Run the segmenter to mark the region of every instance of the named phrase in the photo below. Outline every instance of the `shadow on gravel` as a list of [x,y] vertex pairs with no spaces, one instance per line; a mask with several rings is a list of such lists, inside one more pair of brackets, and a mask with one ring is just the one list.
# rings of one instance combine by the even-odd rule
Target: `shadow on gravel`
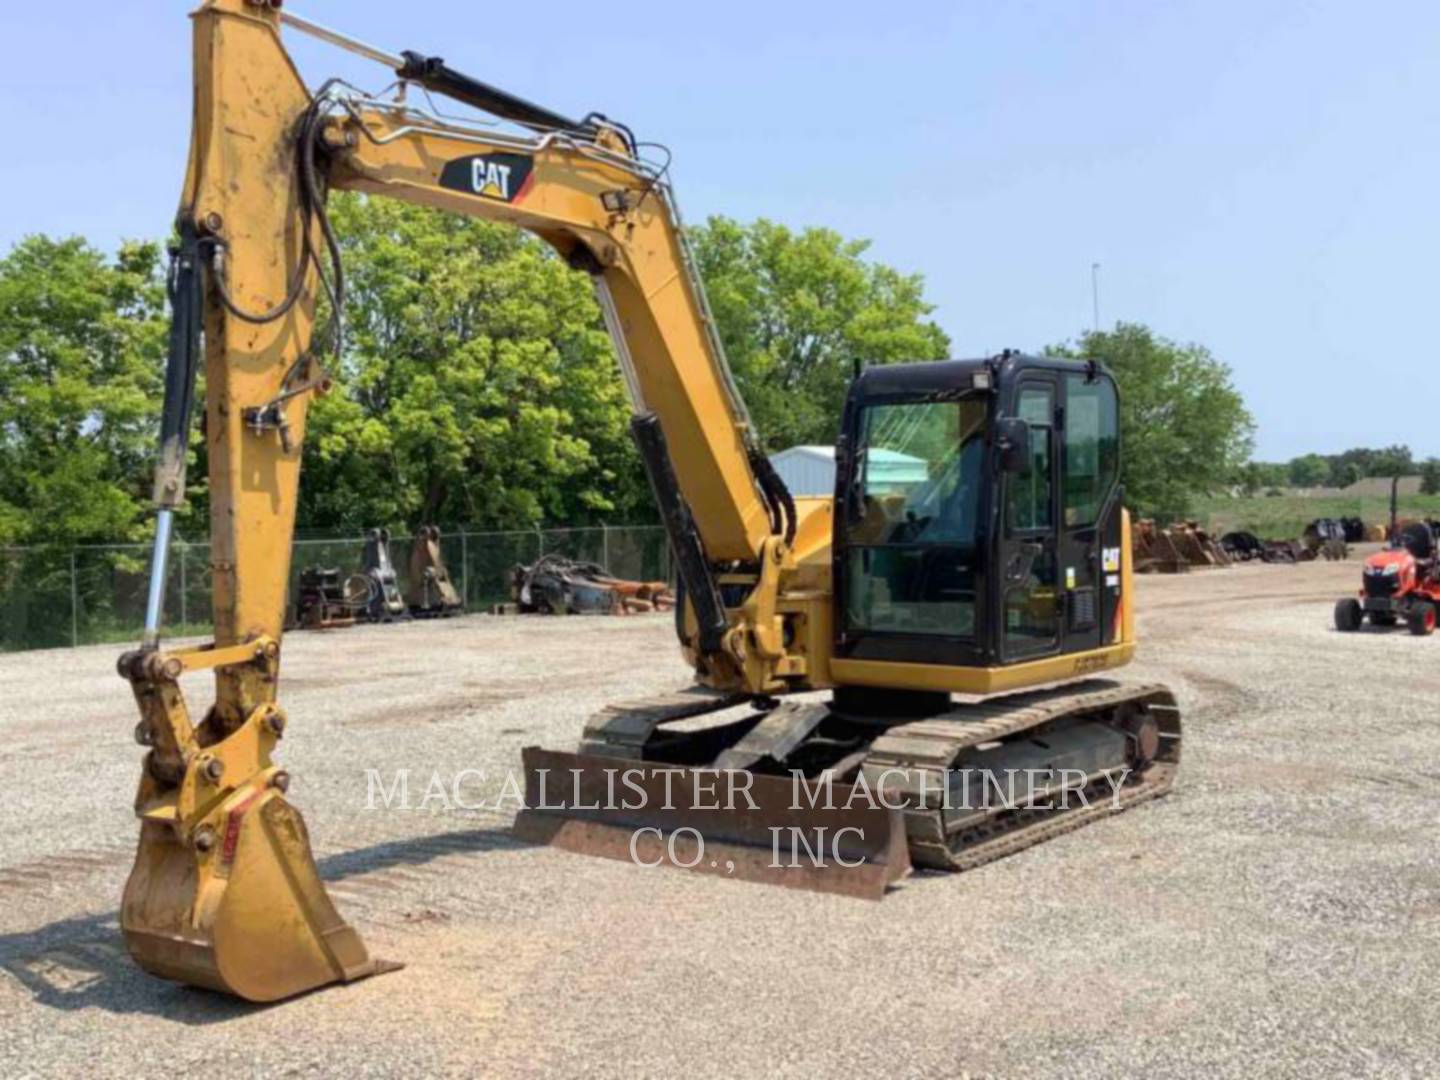
[[153,978],[133,964],[123,947],[117,911],[58,921],[28,932],[0,936],[0,971],[20,984],[38,1005],[65,1011],[97,1009],[119,1014],[147,1014],[189,1025],[205,1025],[244,1016],[260,1008],[219,994],[185,987]]
[[501,828],[482,828],[393,841],[330,855],[316,860],[322,879],[328,881],[341,881],[347,878],[404,866],[420,866],[445,856],[473,854],[526,849],[536,845],[516,837],[508,826]]
[[[58,920],[32,930],[0,935],[0,976],[8,976],[29,993],[36,1004],[63,1011],[98,1009],[118,1014],[144,1014],[186,1025],[209,1025],[245,1016],[277,1006],[252,1004],[221,994],[167,982],[143,972],[129,957],[123,945],[117,911]],[[399,867],[418,867],[442,857],[513,850],[534,846],[511,835],[508,828],[486,828],[411,838],[332,855],[318,861],[324,880],[335,883]]]

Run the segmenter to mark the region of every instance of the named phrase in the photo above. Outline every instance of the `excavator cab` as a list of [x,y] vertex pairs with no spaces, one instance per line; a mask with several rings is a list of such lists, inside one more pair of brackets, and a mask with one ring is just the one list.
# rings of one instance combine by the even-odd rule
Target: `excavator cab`
[[1122,608],[1118,401],[1112,377],[1093,365],[1007,354],[997,359],[889,366],[867,369],[852,386],[839,445],[834,542],[835,673],[894,687],[908,673],[895,665],[926,665],[934,691],[990,692],[1006,665],[1058,661],[1122,642]]

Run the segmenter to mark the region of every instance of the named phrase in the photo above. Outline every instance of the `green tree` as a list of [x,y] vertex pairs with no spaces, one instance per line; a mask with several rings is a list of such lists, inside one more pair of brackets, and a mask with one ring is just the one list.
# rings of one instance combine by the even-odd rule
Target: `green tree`
[[127,243],[112,261],[81,239],[56,240],[36,235],[19,242],[0,263],[0,544],[62,543],[132,539],[143,534],[148,498],[148,461],[155,443],[167,326],[158,246]]
[[338,195],[331,208],[346,256],[348,348],[335,392],[315,402],[306,450],[300,521],[310,529],[454,522],[500,528],[647,516],[652,512],[628,433],[628,406],[590,284],[535,240],[512,228],[387,201]]
[[1142,325],[1119,323],[1114,331],[1087,333],[1076,346],[1064,346],[1051,351],[1101,362],[1115,375],[1121,394],[1121,425],[1124,444],[1122,474],[1129,504],[1143,514],[1178,515],[1188,513],[1195,498],[1230,484],[1253,449],[1254,422],[1231,378],[1231,370],[1201,345],[1169,342]]
[[1242,466],[1237,475],[1237,482],[1245,495],[1251,495],[1276,489],[1285,486],[1289,479],[1290,472],[1288,466],[1281,464],[1257,462],[1251,461]]
[[1353,460],[1343,460],[1336,458],[1331,461],[1331,471],[1329,481],[1329,486],[1343,488],[1352,485],[1363,479],[1366,474],[1363,465]]
[[1422,482],[1421,488],[1422,494],[1433,495],[1440,494],[1440,459],[1432,458],[1426,460],[1420,467]]
[[1327,458],[1330,472],[1329,481],[1331,486],[1344,487],[1370,476],[1379,476],[1383,477],[1413,475],[1418,469],[1409,446],[1395,445],[1384,448],[1353,448]]
[[865,259],[869,242],[845,239],[832,230],[811,228],[796,232],[763,219],[745,225],[724,217],[714,217],[691,233],[696,258],[729,360],[766,450],[774,451],[798,444],[834,444],[846,391],[856,366],[941,359],[949,355],[949,340],[939,326],[928,318],[934,308],[923,298],[923,279]]
[[1412,475],[1418,470],[1409,446],[1401,445],[1394,445],[1373,452],[1366,474],[1387,477]]
[[1289,464],[1287,469],[1289,482],[1292,486],[1304,488],[1322,486],[1330,475],[1329,461],[1322,455],[1312,453],[1293,459]]

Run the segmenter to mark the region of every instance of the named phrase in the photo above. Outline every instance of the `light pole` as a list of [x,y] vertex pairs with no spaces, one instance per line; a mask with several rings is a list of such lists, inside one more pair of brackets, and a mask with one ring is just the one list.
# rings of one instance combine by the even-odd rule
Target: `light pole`
[[1092,293],[1093,315],[1093,331],[1098,334],[1100,330],[1099,274],[1101,263],[1095,262],[1092,265]]

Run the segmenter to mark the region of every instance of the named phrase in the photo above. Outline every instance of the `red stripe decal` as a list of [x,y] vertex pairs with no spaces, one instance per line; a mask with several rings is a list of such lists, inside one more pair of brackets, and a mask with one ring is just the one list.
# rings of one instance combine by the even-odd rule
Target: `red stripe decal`
[[533,169],[526,177],[520,189],[511,201],[513,203],[518,203],[524,199],[533,185],[535,175]]
[[221,855],[221,861],[225,866],[233,862],[244,817],[248,810],[262,795],[264,791],[254,791],[251,795],[229,811]]

